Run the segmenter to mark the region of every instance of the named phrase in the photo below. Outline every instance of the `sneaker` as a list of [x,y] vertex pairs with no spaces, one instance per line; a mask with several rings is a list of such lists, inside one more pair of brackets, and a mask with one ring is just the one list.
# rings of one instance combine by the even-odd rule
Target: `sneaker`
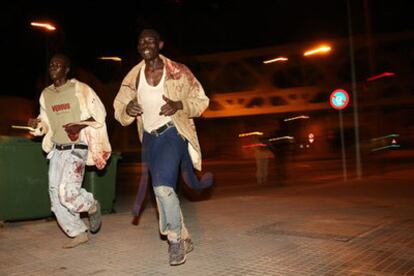
[[101,226],[101,210],[100,205],[98,201],[96,201],[94,206],[91,207],[92,211],[93,212],[88,212],[89,216],[90,232],[93,233],[97,233]]
[[184,239],[184,244],[185,252],[188,253],[192,251],[193,251],[194,248],[193,243],[191,239],[192,238],[186,238],[188,239]]
[[76,247],[77,246],[84,243],[88,242],[89,240],[88,234],[85,232],[83,232],[73,238],[67,243],[63,245],[63,248],[67,249]]
[[168,249],[169,255],[169,262],[171,266],[174,266],[182,264],[186,261],[186,254],[184,244],[184,240],[181,240],[177,242],[169,242],[169,251]]

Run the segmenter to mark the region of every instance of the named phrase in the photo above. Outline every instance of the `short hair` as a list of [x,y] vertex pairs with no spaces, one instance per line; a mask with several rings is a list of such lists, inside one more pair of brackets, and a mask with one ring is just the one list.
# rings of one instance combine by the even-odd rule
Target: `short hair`
[[160,35],[159,32],[154,29],[143,29],[140,33],[138,37],[139,38],[145,34],[145,35],[149,35],[155,37],[156,39],[161,41],[162,40]]
[[54,58],[58,58],[64,61],[64,63],[67,68],[71,68],[71,64],[70,60],[66,55],[59,53],[57,54],[55,54],[51,57]]

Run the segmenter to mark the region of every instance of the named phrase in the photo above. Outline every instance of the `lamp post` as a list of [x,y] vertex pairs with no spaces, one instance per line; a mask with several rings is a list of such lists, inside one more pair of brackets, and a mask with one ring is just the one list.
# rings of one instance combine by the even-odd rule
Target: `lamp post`
[[56,27],[52,24],[48,22],[38,22],[34,21],[29,24],[34,28],[36,28],[42,30],[46,32],[45,39],[45,45],[46,43],[45,52],[46,67],[45,70],[45,87],[48,83],[48,81],[49,77],[47,67],[48,69],[49,57],[49,48],[48,33],[56,31]]
[[356,163],[356,171],[357,179],[361,179],[362,175],[362,168],[360,152],[359,133],[359,125],[358,102],[358,96],[356,83],[355,60],[354,48],[353,41],[352,22],[351,5],[349,0],[346,1],[347,6],[348,30],[348,35],[350,52],[351,72],[352,85],[353,105],[354,122],[355,138]]

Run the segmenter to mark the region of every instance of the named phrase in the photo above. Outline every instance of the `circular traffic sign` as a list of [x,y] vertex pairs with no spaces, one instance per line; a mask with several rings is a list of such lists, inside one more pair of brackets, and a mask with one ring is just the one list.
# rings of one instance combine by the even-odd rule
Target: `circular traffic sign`
[[343,109],[348,105],[349,101],[349,95],[345,90],[341,89],[337,89],[333,91],[330,96],[330,103],[333,108],[338,110],[342,110]]

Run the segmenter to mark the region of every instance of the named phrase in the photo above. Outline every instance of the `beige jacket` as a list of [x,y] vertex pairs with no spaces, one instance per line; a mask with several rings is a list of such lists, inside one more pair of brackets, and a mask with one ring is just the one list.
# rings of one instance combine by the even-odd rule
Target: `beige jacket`
[[[80,115],[81,121],[85,120],[92,117],[96,120],[93,122],[87,122],[89,126],[81,130],[79,138],[88,144],[88,158],[86,164],[91,166],[95,164],[98,169],[103,169],[111,154],[111,146],[109,142],[105,120],[106,116],[105,108],[96,93],[87,85],[75,79],[72,79],[68,81],[75,82],[75,93],[79,101],[81,113]],[[37,129],[31,132],[32,135],[39,136],[45,135],[42,141],[42,148],[47,153],[51,151],[54,145],[51,139],[53,133],[49,126],[49,120],[45,108],[44,95],[42,91],[39,102],[40,102],[40,113],[38,117],[41,121],[38,125]]]
[[[160,56],[165,65],[166,71],[166,76],[164,86],[165,96],[175,101],[181,100],[184,109],[176,112],[171,118],[177,130],[182,136],[186,138],[189,143],[188,148],[194,168],[201,171],[201,151],[194,122],[192,117],[199,117],[208,106],[209,100],[199,82],[185,65],[177,63],[161,55]],[[144,63],[142,60],[140,63],[131,69],[122,82],[120,89],[114,101],[115,119],[125,126],[130,124],[136,119],[126,114],[126,107],[129,102],[135,98],[138,100],[137,93],[137,81],[140,70]],[[138,135],[142,143],[143,131],[143,125],[142,118],[138,115],[137,119]]]

